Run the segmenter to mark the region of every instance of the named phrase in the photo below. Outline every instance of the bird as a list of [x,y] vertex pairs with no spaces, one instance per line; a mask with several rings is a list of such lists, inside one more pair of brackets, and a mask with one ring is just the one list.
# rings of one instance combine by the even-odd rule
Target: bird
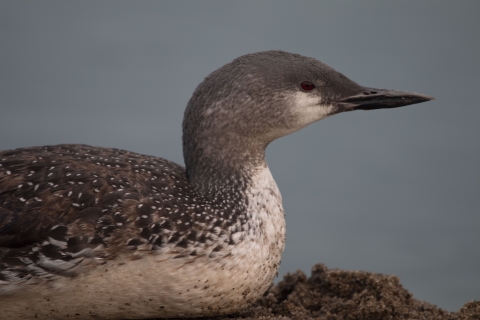
[[212,316],[235,312],[253,303],[267,291],[277,273],[285,243],[285,218],[281,195],[266,162],[265,151],[270,142],[332,115],[355,110],[392,109],[435,99],[422,94],[361,86],[317,59],[283,51],[272,50],[243,55],[208,75],[195,89],[184,113],[182,142],[185,167],[162,158],[117,149],[69,144],[14,149],[0,152],[0,319],[82,319],[103,318],[128,319]]

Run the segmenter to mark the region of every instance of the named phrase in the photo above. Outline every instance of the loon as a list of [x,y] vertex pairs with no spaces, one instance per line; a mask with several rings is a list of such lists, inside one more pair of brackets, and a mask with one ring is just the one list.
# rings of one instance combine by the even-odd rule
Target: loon
[[210,316],[232,313],[253,303],[268,289],[277,273],[285,243],[285,222],[281,195],[265,161],[265,150],[270,142],[329,116],[347,111],[394,108],[432,100],[429,96],[414,93],[363,87],[316,59],[281,51],[266,51],[241,56],[207,76],[194,92],[185,111],[183,125],[183,148],[185,168],[162,158],[116,149],[70,144],[24,148],[0,152],[0,319],[73,319],[114,318],[129,319]]

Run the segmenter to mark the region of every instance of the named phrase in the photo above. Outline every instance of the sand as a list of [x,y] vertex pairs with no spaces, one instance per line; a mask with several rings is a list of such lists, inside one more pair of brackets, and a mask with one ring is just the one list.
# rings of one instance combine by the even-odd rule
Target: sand
[[328,269],[324,264],[317,264],[312,269],[311,277],[309,278],[301,271],[287,274],[281,282],[270,288],[260,300],[250,307],[241,312],[227,316],[201,319],[228,320],[240,319],[285,320],[299,320],[316,319],[335,320],[339,319],[346,320],[414,319],[423,320],[443,319],[454,320],[480,320],[480,301],[472,301],[467,303],[457,312],[450,312],[441,309],[429,303],[415,299],[407,290],[403,288],[397,276],[379,274],[357,271],[346,271],[335,269]]

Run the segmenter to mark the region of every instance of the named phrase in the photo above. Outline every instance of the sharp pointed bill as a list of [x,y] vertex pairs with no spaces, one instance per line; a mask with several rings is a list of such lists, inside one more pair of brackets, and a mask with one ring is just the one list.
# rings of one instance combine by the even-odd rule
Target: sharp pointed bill
[[368,88],[364,88],[363,91],[355,95],[350,96],[334,101],[334,104],[339,108],[338,112],[358,110],[391,109],[424,102],[434,100],[434,98],[426,95],[409,92],[392,90]]

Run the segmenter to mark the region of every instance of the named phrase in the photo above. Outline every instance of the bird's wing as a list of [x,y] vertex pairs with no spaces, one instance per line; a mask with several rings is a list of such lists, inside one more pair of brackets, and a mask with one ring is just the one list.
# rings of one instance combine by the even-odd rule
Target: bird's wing
[[123,253],[137,255],[163,246],[167,243],[175,243],[179,249],[186,240],[174,233],[181,228],[181,222],[172,227],[173,219],[188,219],[188,217],[175,217],[178,210],[174,198],[169,193],[179,189],[190,188],[182,167],[163,159],[141,155],[120,150],[92,147],[81,145],[57,145],[59,146],[31,148],[0,152],[0,294],[11,291],[18,284],[44,282],[60,277],[74,276],[88,268],[94,268]]

